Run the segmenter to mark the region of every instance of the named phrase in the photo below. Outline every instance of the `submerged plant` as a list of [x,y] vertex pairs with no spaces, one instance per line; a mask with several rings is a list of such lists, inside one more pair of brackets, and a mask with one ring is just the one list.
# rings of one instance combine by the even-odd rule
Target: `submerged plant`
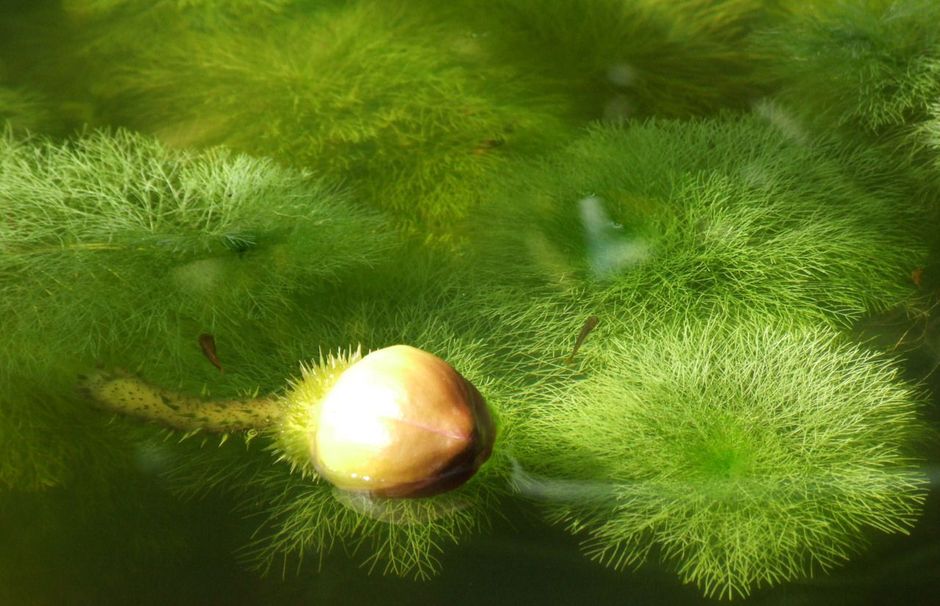
[[855,173],[831,155],[831,146],[815,146],[759,114],[690,122],[652,121],[640,124],[596,126],[569,147],[519,173],[491,193],[490,211],[482,214],[478,231],[486,244],[478,264],[486,271],[536,286],[549,283],[570,292],[586,289],[598,306],[616,313],[639,306],[651,309],[715,311],[735,302],[776,315],[808,316],[843,325],[866,314],[902,304],[913,295],[910,272],[924,261],[924,248],[916,236],[922,216],[886,173],[880,176],[865,152],[854,153]]
[[[375,264],[392,246],[392,238],[378,217],[347,202],[341,194],[306,173],[282,169],[267,161],[216,150],[198,154],[168,150],[150,138],[121,131],[114,133],[94,133],[65,144],[37,139],[18,139],[8,132],[0,140],[0,212],[0,312],[6,320],[1,338],[7,352],[0,366],[19,369],[61,360],[68,352],[82,356],[107,356],[131,341],[139,347],[149,338],[161,338],[161,348],[172,349],[166,335],[177,335],[188,356],[198,334],[221,330],[232,343],[246,327],[246,319],[276,321],[293,307],[295,293],[315,291],[352,269]],[[34,347],[42,340],[48,347]]]
[[581,118],[617,120],[653,117],[684,118],[711,114],[726,108],[746,108],[767,89],[760,68],[764,60],[747,41],[747,32],[774,14],[765,2],[750,0],[686,0],[667,2],[652,0],[501,0],[494,2],[469,1],[451,3],[458,23],[471,30],[481,46],[506,63],[538,76],[535,84],[569,98]]
[[[368,269],[395,246],[380,217],[350,204],[342,194],[306,173],[286,170],[266,161],[217,150],[195,153],[168,150],[150,138],[122,131],[91,133],[63,144],[40,138],[22,138],[9,131],[0,136],[0,329],[0,383],[0,422],[4,429],[0,483],[25,487],[57,485],[71,477],[70,471],[93,441],[81,432],[89,408],[74,394],[74,373],[96,363],[119,365],[137,371],[145,368],[148,379],[198,391],[213,388],[230,394],[259,385],[265,360],[277,368],[276,343],[286,317],[304,317],[297,297],[321,291],[356,269]],[[197,340],[215,334],[230,372],[223,377],[201,355]]]
[[127,21],[107,21],[88,31],[91,58],[113,57],[93,73],[94,93],[108,119],[154,134],[174,146],[224,145],[241,152],[266,156],[346,182],[363,200],[399,219],[399,225],[428,236],[457,237],[456,223],[478,203],[479,183],[505,167],[511,158],[527,153],[537,153],[566,131],[561,120],[566,103],[556,96],[529,92],[524,85],[530,78],[505,66],[489,64],[473,44],[464,44],[464,34],[433,20],[407,3],[358,1],[338,6],[318,5],[289,19],[254,20],[247,32],[232,24],[181,31],[147,20],[142,35],[159,37],[160,43],[109,45],[114,28]]
[[932,25],[940,14],[935,3],[923,0],[858,0],[851,2],[812,2],[795,4],[792,15],[775,30],[761,33],[759,38],[778,59],[774,70],[783,78],[785,99],[800,100],[791,107],[805,117],[817,123],[855,128],[870,135],[897,133],[899,128],[923,120],[940,89],[940,35]]
[[[792,4],[790,16],[768,31],[762,31],[754,36],[757,45],[775,59],[770,68],[779,81],[781,101],[813,129],[827,129],[861,145],[885,145],[894,152],[891,161],[919,169],[936,162],[938,157],[935,151],[923,149],[929,142],[931,109],[940,97],[940,32],[934,25],[940,18],[940,5],[929,0],[856,0],[851,2],[800,2]],[[934,171],[928,178],[936,186],[938,177]]]
[[778,326],[759,315],[736,319],[650,321],[622,318],[619,334],[609,336],[596,368],[586,370],[587,376],[533,405],[526,429],[525,471],[517,470],[518,487],[546,501],[552,519],[585,536],[584,549],[591,557],[618,569],[641,563],[653,553],[669,563],[685,582],[696,584],[706,595],[729,598],[834,567],[859,548],[870,530],[907,533],[920,512],[926,481],[908,453],[921,428],[916,394],[899,380],[897,371],[884,358],[847,343],[829,329]]
[[[588,555],[617,569],[659,559],[707,596],[733,597],[833,568],[861,548],[872,531],[907,532],[920,512],[926,486],[914,442],[922,430],[917,395],[891,361],[851,342],[848,330],[873,313],[918,316],[927,348],[932,344],[927,306],[937,274],[923,242],[935,237],[927,195],[940,148],[936,7],[925,0],[556,0],[426,2],[422,0],[66,0],[0,8],[0,118],[9,124],[0,143],[0,525],[30,520],[0,557],[3,579],[40,578],[53,590],[82,575],[78,601],[114,594],[110,578],[141,579],[118,568],[145,570],[161,586],[169,575],[192,574],[179,591],[214,591],[202,564],[225,567],[234,551],[260,571],[308,570],[335,549],[353,554],[371,570],[420,579],[438,572],[442,552],[503,514],[513,485],[581,539]],[[219,524],[218,532],[163,532],[160,514],[184,526],[200,511]],[[96,546],[115,566],[71,566]],[[57,524],[29,511],[35,503],[51,503]],[[239,589],[265,583],[234,571]],[[188,509],[173,497],[210,496]],[[303,575],[304,593],[327,579]],[[260,594],[286,589],[273,578]],[[134,542],[149,565],[133,560]]]
[[136,10],[140,12],[150,10],[165,11],[164,15],[174,10],[183,13],[191,11],[206,15],[222,16],[231,13],[263,13],[276,12],[296,2],[296,0],[163,0],[148,2],[141,2],[137,0],[64,0],[62,9],[73,18],[87,18],[105,15],[122,10]]
[[20,88],[0,85],[0,125],[6,125],[5,128],[12,128],[18,131],[43,131],[55,125],[56,118],[48,103],[38,95]]
[[76,399],[74,392],[74,378],[49,374],[43,384],[23,381],[21,376],[0,373],[0,426],[3,438],[0,442],[0,491],[39,492],[70,483],[81,477],[81,483],[101,485],[100,478],[106,478],[120,462],[126,451],[127,440],[119,436],[117,431],[106,427],[108,421]]

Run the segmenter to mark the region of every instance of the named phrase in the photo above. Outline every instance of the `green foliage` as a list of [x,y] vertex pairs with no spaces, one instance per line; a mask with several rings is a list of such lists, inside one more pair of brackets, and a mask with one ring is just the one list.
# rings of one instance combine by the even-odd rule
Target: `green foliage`
[[526,79],[509,68],[486,63],[462,34],[391,2],[358,1],[338,8],[320,8],[288,20],[255,21],[251,32],[227,26],[183,30],[146,21],[146,45],[125,41],[108,45],[111,34],[122,22],[106,21],[90,40],[91,58],[101,71],[90,76],[105,119],[154,133],[176,147],[224,144],[239,151],[270,156],[291,165],[316,169],[319,173],[343,180],[369,203],[398,217],[402,226],[447,237],[456,236],[453,224],[476,204],[479,185],[516,155],[536,153],[562,131],[557,97],[527,93]]
[[259,528],[256,541],[245,549],[247,560],[264,572],[279,562],[284,570],[292,559],[299,566],[306,554],[321,559],[336,545],[362,556],[366,568],[387,574],[423,579],[439,572],[440,564],[437,558],[448,545],[452,545],[486,527],[488,517],[495,512],[494,502],[499,493],[492,478],[478,477],[457,491],[425,499],[372,500],[368,498],[339,492],[326,482],[300,478],[272,470],[255,476],[256,485],[244,487],[263,497],[271,497],[264,504],[264,520]]
[[[372,265],[391,250],[394,240],[377,217],[351,206],[340,194],[304,173],[287,171],[270,163],[216,150],[198,154],[168,151],[152,140],[125,132],[91,134],[64,145],[41,139],[18,139],[8,131],[0,141],[0,314],[2,318],[0,376],[4,385],[0,415],[4,432],[0,481],[7,485],[33,488],[61,483],[71,477],[71,467],[97,444],[82,433],[91,412],[75,391],[75,374],[98,361],[128,367],[146,367],[148,376],[198,389],[215,370],[202,358],[195,338],[203,331],[220,335],[226,358],[263,353],[270,344],[264,335],[296,311],[296,295],[316,292],[352,270]],[[258,387],[257,369],[243,365],[218,387],[231,392]]]
[[230,442],[221,448],[205,448],[192,453],[199,464],[180,458],[182,465],[169,474],[181,495],[200,496],[212,490],[235,496],[238,510],[257,524],[253,541],[241,550],[241,558],[248,565],[262,572],[299,572],[306,562],[313,560],[315,569],[336,547],[359,556],[370,571],[414,578],[425,578],[439,571],[438,557],[444,548],[486,527],[488,517],[494,514],[496,498],[501,494],[492,476],[475,479],[455,492],[424,499],[375,501],[341,493],[323,481],[306,475],[288,473],[283,466],[272,466],[266,452],[245,452],[244,448]]
[[18,131],[40,131],[48,130],[50,126],[55,123],[54,113],[45,101],[39,95],[23,89],[0,85],[0,124],[5,124]]
[[927,143],[936,154],[933,167],[940,172],[940,101],[931,107],[931,114],[929,119],[922,125],[922,132],[927,136]]
[[[55,494],[80,489],[76,500],[135,498],[134,480],[173,464],[162,480],[181,496],[223,495],[258,528],[243,558],[264,572],[323,558],[336,547],[357,554],[370,570],[423,579],[437,571],[442,550],[487,527],[516,486],[581,537],[588,555],[620,569],[656,555],[708,596],[732,597],[834,567],[863,545],[870,531],[906,532],[919,512],[926,486],[912,455],[920,400],[889,361],[836,334],[875,312],[916,313],[923,326],[932,327],[927,299],[935,273],[924,249],[937,224],[926,195],[940,171],[938,8],[925,0],[794,1],[524,0],[441,3],[395,0],[158,0],[64,0],[19,13],[8,6],[0,23],[0,119],[7,122],[0,151],[0,490]],[[190,404],[288,394],[298,364],[401,342],[443,357],[478,387],[495,414],[499,431],[493,456],[469,483],[452,492],[416,500],[372,499],[340,492],[318,478],[309,458],[303,398],[314,400],[325,383],[297,393],[286,426],[229,434],[171,433],[93,408],[76,389],[76,376],[95,364],[138,376],[157,393],[180,393]],[[203,334],[213,334],[224,375],[199,350]],[[78,122],[87,129],[60,142],[30,136],[27,131],[61,134]],[[589,315],[600,319],[575,356],[572,348]]]
[[864,154],[852,155],[854,177],[830,147],[811,146],[756,114],[745,118],[727,118],[687,123],[656,121],[634,125],[597,126],[562,152],[517,174],[493,194],[493,211],[485,215],[483,232],[493,238],[480,264],[512,277],[540,283],[550,279],[563,289],[578,289],[590,284],[600,284],[599,310],[612,304],[611,313],[637,305],[657,309],[719,309],[734,300],[776,315],[805,314],[838,324],[897,305],[911,296],[909,272],[921,263],[925,252],[913,237],[920,217],[906,196],[888,181],[891,173],[877,174]]
[[61,126],[60,119],[56,114],[55,109],[43,96],[27,88],[10,84],[11,68],[0,58],[0,128],[7,129],[11,128],[17,132],[33,131],[38,132],[47,132],[56,130]]
[[774,584],[833,567],[864,543],[866,529],[905,533],[917,516],[924,496],[925,480],[908,454],[919,431],[917,396],[901,383],[889,361],[848,343],[826,329],[777,326],[760,316],[736,320],[725,319],[652,321],[632,314],[618,320],[619,333],[609,338],[587,376],[531,404],[530,425],[516,447],[529,469],[550,480],[542,484],[528,477],[522,487],[551,500],[551,516],[576,532],[586,532],[585,551],[594,558],[617,568],[637,564],[655,552],[671,564],[683,580],[698,585],[706,595],[726,597],[746,595],[757,586]]
[[49,428],[59,427],[67,418],[72,426],[86,428],[87,420],[74,413],[74,402],[62,400],[61,388],[51,390],[32,385],[22,386],[3,376],[4,389],[0,401],[0,425],[3,429],[3,439],[0,443],[0,488],[36,491],[64,483],[72,477],[72,464],[76,458],[87,455],[86,449],[94,452],[99,445],[81,441],[77,434],[64,435]]
[[167,15],[172,11],[182,15],[187,11],[200,11],[203,15],[216,17],[237,12],[242,14],[256,12],[262,13],[279,11],[296,2],[296,0],[164,0],[145,2],[134,0],[63,0],[64,11],[74,18],[86,18],[99,17],[123,10],[142,12],[149,10],[162,11]]
[[[179,333],[233,329],[246,321],[290,313],[292,291],[311,291],[353,269],[378,262],[394,240],[377,218],[346,203],[340,194],[303,173],[287,171],[271,163],[215,150],[200,154],[171,152],[149,139],[122,131],[112,134],[94,133],[65,145],[33,140],[18,140],[8,133],[0,143],[0,202],[6,219],[0,226],[0,300],[7,327],[2,337],[12,354],[4,358],[4,365],[51,363],[71,352],[91,358],[124,346]],[[45,335],[57,335],[47,347],[34,347]]]
[[588,119],[605,118],[684,117],[706,115],[723,108],[746,108],[767,89],[758,68],[763,61],[746,42],[747,31],[770,18],[773,12],[765,1],[741,0],[659,2],[655,0],[515,0],[487,2],[456,2],[456,21],[470,25],[479,44],[501,61],[538,76],[537,82],[571,99],[579,115]]
[[832,129],[857,142],[886,144],[900,149],[895,160],[915,160],[925,144],[922,128],[930,119],[931,109],[940,97],[940,31],[934,26],[940,19],[940,5],[929,0],[856,0],[836,2],[796,3],[789,18],[773,29],[756,35],[757,44],[776,59],[772,68],[782,88],[780,96],[784,103],[815,129]]

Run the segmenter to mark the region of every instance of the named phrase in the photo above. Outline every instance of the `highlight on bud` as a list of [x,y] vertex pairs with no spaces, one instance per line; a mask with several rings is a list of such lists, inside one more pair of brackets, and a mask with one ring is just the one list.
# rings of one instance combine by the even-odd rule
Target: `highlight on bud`
[[395,345],[370,353],[343,372],[317,406],[313,407],[308,437],[312,461],[319,474],[340,489],[365,492],[380,497],[425,497],[450,490],[465,483],[490,456],[495,435],[493,421],[482,396],[475,386],[439,357],[408,345]]

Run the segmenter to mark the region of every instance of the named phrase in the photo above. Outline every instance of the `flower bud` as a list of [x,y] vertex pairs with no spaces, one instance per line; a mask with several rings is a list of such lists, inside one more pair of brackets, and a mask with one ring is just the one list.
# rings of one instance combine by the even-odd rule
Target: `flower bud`
[[345,370],[316,408],[309,438],[314,464],[320,475],[340,489],[387,497],[425,497],[456,488],[468,480],[490,455],[495,434],[494,425],[483,398],[477,389],[444,360],[427,352],[405,345],[396,345],[372,352]]

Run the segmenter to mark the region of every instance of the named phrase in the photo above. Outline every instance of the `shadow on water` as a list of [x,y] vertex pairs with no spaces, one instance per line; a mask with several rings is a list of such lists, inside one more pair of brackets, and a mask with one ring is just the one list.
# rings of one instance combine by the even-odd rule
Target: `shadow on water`
[[[492,530],[445,551],[442,574],[426,582],[370,574],[339,550],[329,555],[318,572],[313,558],[295,575],[291,569],[283,580],[276,574],[264,579],[241,567],[233,555],[249,529],[222,498],[182,504],[156,486],[142,483],[125,504],[98,504],[97,513],[77,503],[83,495],[62,491],[53,498],[23,495],[3,501],[0,522],[5,547],[0,552],[0,603],[7,605],[112,604],[250,605],[353,604],[453,605],[506,604],[621,604],[674,605],[719,603],[701,598],[696,588],[680,584],[673,573],[651,561],[634,571],[617,572],[598,565],[579,554],[577,540],[560,529],[546,527],[525,504],[511,504]],[[856,606],[893,603],[902,595],[905,605],[933,604],[940,585],[940,499],[933,493],[927,502],[926,514],[909,537],[877,537],[869,548],[844,567],[826,575],[756,592],[742,603],[769,605],[842,604]]]

